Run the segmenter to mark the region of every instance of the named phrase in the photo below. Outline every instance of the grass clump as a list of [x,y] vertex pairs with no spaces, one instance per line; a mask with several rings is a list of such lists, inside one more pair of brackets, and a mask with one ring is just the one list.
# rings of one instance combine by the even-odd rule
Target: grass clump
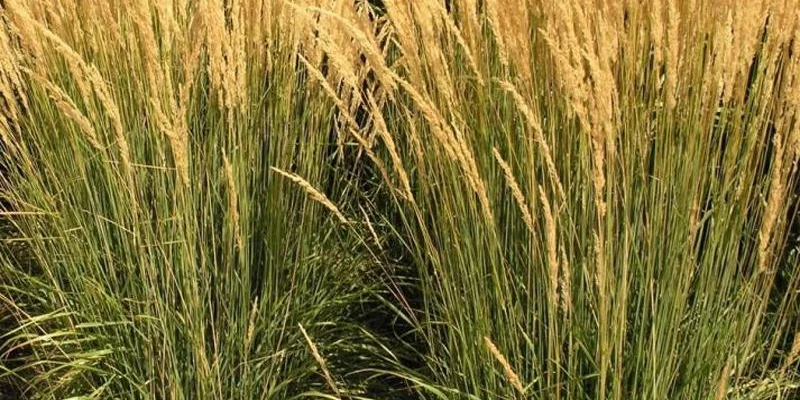
[[[509,3],[454,1],[445,8],[435,2],[385,2],[386,24],[396,37],[385,48],[397,90],[377,107],[366,94],[378,159],[391,170],[383,180],[394,201],[371,210],[389,223],[388,235],[403,251],[416,279],[420,306],[403,308],[424,348],[425,368],[409,373],[425,396],[455,398],[755,398],[778,396],[795,387],[796,375],[779,366],[793,363],[787,347],[797,331],[797,259],[786,257],[788,230],[794,219],[798,134],[795,77],[797,67],[797,17],[780,4],[766,4],[735,8],[718,2],[631,4],[574,1],[550,5],[523,1]],[[717,16],[701,12],[709,7],[719,10]]]
[[128,6],[64,0],[60,7],[10,0],[2,7],[0,76],[4,241],[0,262],[1,375],[29,398],[208,398],[671,399],[764,399],[797,396],[800,383],[800,291],[796,216],[800,138],[800,21],[791,3],[767,1],[736,5],[718,1],[473,1],[293,2],[264,0],[135,2]]
[[303,176],[303,183],[336,192],[342,178],[330,127],[334,105],[324,93],[314,89],[310,74],[297,69],[297,48],[313,45],[305,28],[290,29],[296,13],[279,3],[262,5],[259,15],[224,7],[222,1],[155,8],[145,1],[122,5],[78,2],[71,11],[42,8],[42,3],[11,1],[3,9],[4,65],[9,68],[3,100],[10,106],[3,132],[3,215],[8,231],[0,265],[2,311],[8,330],[1,333],[2,375],[14,380],[30,398],[288,398],[329,388],[315,372],[321,357],[337,354],[328,363],[331,370],[350,361],[344,356],[361,330],[351,322],[370,285],[363,277],[369,262],[363,254],[350,252],[356,240],[329,217],[330,213],[272,168]]

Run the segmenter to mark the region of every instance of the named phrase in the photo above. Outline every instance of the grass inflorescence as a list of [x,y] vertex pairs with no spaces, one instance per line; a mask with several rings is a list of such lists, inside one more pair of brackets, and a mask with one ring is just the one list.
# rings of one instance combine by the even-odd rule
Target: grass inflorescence
[[797,220],[800,143],[800,15],[795,1],[660,0],[656,1],[409,0],[357,1],[267,0],[59,1],[7,0],[0,5],[0,392],[15,398],[238,399],[781,399],[800,395],[800,225]]

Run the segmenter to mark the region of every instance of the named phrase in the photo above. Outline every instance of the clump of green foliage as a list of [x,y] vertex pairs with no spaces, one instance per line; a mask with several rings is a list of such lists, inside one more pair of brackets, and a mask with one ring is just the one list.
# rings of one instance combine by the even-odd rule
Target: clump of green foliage
[[0,258],[0,375],[30,398],[226,398],[649,399],[772,399],[800,394],[800,261],[796,252],[797,169],[800,152],[800,18],[791,2],[763,1],[737,5],[715,0],[611,1],[384,0],[377,5],[362,0],[329,2],[268,0],[134,1],[124,5],[65,0],[52,7],[36,1],[8,0],[0,9],[0,125],[4,240]]

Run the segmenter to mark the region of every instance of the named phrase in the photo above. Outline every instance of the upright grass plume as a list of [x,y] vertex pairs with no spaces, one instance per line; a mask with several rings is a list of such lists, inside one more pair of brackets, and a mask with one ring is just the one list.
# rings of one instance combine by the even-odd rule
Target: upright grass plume
[[[357,139],[374,164],[394,168],[379,176],[391,201],[369,207],[373,220],[386,220],[387,247],[401,253],[417,283],[406,293],[418,297],[413,307],[397,303],[398,312],[413,324],[414,337],[407,344],[418,348],[425,365],[415,368],[402,365],[385,373],[403,375],[422,398],[765,398],[797,390],[797,371],[778,367],[792,359],[791,346],[798,319],[798,261],[787,240],[795,216],[797,178],[796,105],[791,104],[793,73],[800,61],[796,52],[798,17],[792,5],[782,2],[754,2],[742,7],[725,2],[668,0],[650,3],[587,1],[498,3],[461,0],[445,3],[388,0],[375,29],[391,28],[384,52],[399,94],[367,110],[373,136],[393,136],[391,145]],[[395,196],[403,191],[407,178],[410,196]],[[489,353],[481,344],[491,336]]]
[[800,225],[797,220],[800,146],[800,15],[796,1],[422,0],[183,0],[118,2],[6,0],[0,8],[0,389],[20,398],[231,399],[766,399],[800,397]]
[[[343,381],[334,382],[342,396],[363,393],[364,382],[348,382],[339,367],[359,365],[353,348],[368,349],[369,341],[351,320],[369,289],[367,255],[352,250],[358,242],[318,204],[270,169],[290,170],[307,185],[336,193],[342,179],[331,149],[334,102],[310,80],[308,72],[298,61],[298,52],[317,52],[311,29],[293,29],[296,12],[281,1],[130,2],[61,1],[57,7],[38,1],[11,0],[0,6],[2,45],[2,197],[4,242],[0,256],[0,393],[17,387],[20,398],[241,399],[282,399],[325,392],[331,386],[329,370]],[[308,336],[314,337],[314,355],[305,347]],[[319,372],[318,357],[327,358],[324,374]],[[94,18],[110,18],[96,25]]]

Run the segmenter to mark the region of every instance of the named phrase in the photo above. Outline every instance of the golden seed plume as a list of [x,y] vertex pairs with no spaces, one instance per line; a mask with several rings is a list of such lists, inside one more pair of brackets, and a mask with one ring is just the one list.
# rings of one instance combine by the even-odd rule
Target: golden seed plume
[[237,104],[237,98],[235,88],[235,72],[234,57],[230,34],[226,26],[225,7],[222,0],[205,0],[198,3],[198,16],[202,19],[205,35],[206,50],[209,58],[207,67],[211,83],[216,91],[218,103],[229,110],[233,109]]
[[307,181],[298,175],[284,171],[274,167],[270,167],[271,170],[295,183],[307,193],[311,199],[322,205],[335,215],[339,220],[341,222],[347,224],[348,221],[338,208],[322,193],[315,188]]
[[[22,5],[19,0],[8,0],[6,2],[4,15],[8,17],[14,28],[18,31],[22,46],[26,49],[38,60],[43,64],[46,57],[44,49],[38,34],[40,24],[34,19],[28,7]],[[40,65],[38,70],[44,68],[44,65]]]
[[480,42],[480,34],[481,24],[478,13],[478,7],[477,0],[461,0],[459,4],[458,10],[461,14],[459,20],[464,22],[461,29],[470,45],[475,49],[474,53],[480,54],[479,48],[477,48]]
[[7,146],[12,146],[9,133],[18,126],[20,114],[22,110],[27,109],[27,97],[24,89],[21,71],[20,67],[18,50],[12,46],[12,41],[6,29],[0,29],[0,102],[4,102],[5,106],[0,111],[0,137]]
[[694,194],[691,207],[689,210],[689,219],[688,230],[689,244],[690,248],[693,248],[695,243],[697,233],[700,225],[699,221],[701,212],[699,196],[695,195]]
[[796,361],[797,361],[800,356],[800,331],[795,333],[793,343],[788,355],[785,360],[783,369],[785,370],[787,368]]
[[589,89],[586,83],[585,69],[581,65],[576,65],[576,60],[581,52],[574,36],[574,32],[567,30],[569,32],[573,33],[569,39],[569,45],[562,45],[562,40],[559,40],[559,34],[555,27],[550,27],[547,31],[543,31],[543,38],[546,43],[555,61],[555,68],[559,77],[557,83],[567,98],[567,108],[571,115],[577,116],[584,130],[588,130],[588,111],[587,106]]
[[228,191],[229,211],[233,227],[233,234],[235,238],[235,246],[242,249],[241,237],[239,206],[237,187],[235,177],[232,166],[224,150],[222,154],[224,172]]
[[561,290],[562,308],[565,315],[569,315],[572,306],[571,285],[572,281],[569,261],[563,246],[561,248],[561,269],[562,273],[560,281]]
[[256,325],[256,319],[258,315],[259,307],[259,299],[257,296],[253,301],[253,302],[248,320],[248,326],[245,338],[245,348],[249,349],[252,343],[255,331]]
[[557,238],[555,219],[549,201],[543,188],[540,185],[539,190],[540,199],[542,203],[545,225],[545,236],[549,271],[550,289],[550,301],[554,308],[559,304],[558,291],[559,267],[558,263]]
[[757,53],[757,48],[761,35],[761,30],[764,26],[765,21],[767,17],[766,5],[764,0],[753,0],[743,3],[741,6],[733,7],[734,13],[733,29],[734,33],[733,41],[732,68],[732,79],[738,79],[739,83],[737,96],[743,96],[745,85],[751,64]]
[[487,348],[492,355],[502,367],[505,375],[509,382],[520,394],[524,394],[525,390],[520,379],[504,356],[498,349],[488,336],[484,336],[483,338]]
[[93,88],[95,93],[112,125],[119,150],[124,173],[128,181],[132,182],[132,165],[129,146],[124,131],[121,117],[117,104],[113,101],[108,88],[100,73],[94,65],[86,63],[80,55],[72,49],[69,45],[39,22],[32,20],[26,22],[34,27],[44,36],[53,42],[56,48],[66,59],[71,60],[78,66],[82,72],[81,77],[75,77],[80,80],[84,75]]
[[592,139],[592,152],[593,156],[592,175],[592,180],[594,187],[594,192],[595,206],[599,219],[605,218],[606,212],[606,203],[604,198],[605,176],[605,150],[600,138],[593,134]]
[[243,13],[247,11],[242,5],[242,0],[232,0],[230,3],[230,19],[232,20],[230,38],[232,51],[231,54],[232,60],[229,67],[232,71],[235,96],[237,104],[244,104],[247,98],[247,65],[245,21],[245,17]]
[[300,330],[303,336],[308,344],[313,357],[320,367],[323,373],[323,375],[327,383],[337,396],[341,398],[341,395],[332,375],[328,369],[326,363],[324,359],[319,352],[317,347],[311,339],[302,325],[303,324],[298,324]]
[[[734,78],[734,74],[732,70],[733,59],[733,42],[734,38],[733,29],[733,15],[729,10],[726,19],[717,28],[715,32],[713,46],[713,60],[714,76],[719,77],[718,87],[718,91],[721,91],[723,102],[728,102],[732,93],[732,87]],[[711,94],[716,97],[716,92]]]
[[504,174],[506,182],[519,208],[522,215],[523,221],[530,232],[534,233],[534,223],[530,211],[530,209],[519,185],[513,174],[512,170],[506,161],[502,157],[496,148],[493,148],[493,153]]
[[401,183],[403,187],[404,193],[408,200],[413,202],[414,197],[412,192],[408,175],[398,151],[396,145],[392,136],[389,132],[385,121],[383,115],[371,93],[367,93],[368,103],[372,112],[372,117],[375,123],[379,137],[383,140],[388,151],[394,167],[400,178]]
[[479,204],[487,222],[487,226],[494,227],[494,219],[484,182],[478,171],[477,165],[473,154],[469,148],[469,144],[459,129],[454,124],[451,128],[453,133],[455,143],[460,156],[459,163],[464,174],[474,191],[478,196]]
[[114,9],[115,5],[111,2],[99,2],[92,0],[86,2],[93,4],[96,14],[91,14],[91,18],[94,18],[95,26],[98,33],[103,32],[98,39],[100,41],[99,48],[101,50],[105,47],[111,48],[120,46],[122,43],[122,38],[120,32],[120,24],[117,15],[118,15]]
[[774,154],[766,206],[762,220],[762,224],[758,236],[758,263],[759,271],[763,272],[767,270],[770,262],[770,245],[776,223],[783,209],[786,195],[785,184],[785,175],[783,166],[784,150],[784,145],[781,133],[776,133],[773,138],[774,148]]
[[411,144],[416,162],[419,167],[419,176],[425,176],[424,156],[424,152],[422,148],[422,144],[419,133],[416,126],[416,120],[411,115],[411,113],[406,106],[403,110],[405,119],[409,122],[407,135],[408,134]]
[[[82,94],[85,98],[89,98],[86,80],[86,74],[87,64],[81,55],[73,49],[70,45],[40,22],[33,20],[25,21],[31,28],[35,28],[40,34],[52,42],[58,54],[62,55],[66,61],[67,67],[72,75]],[[29,33],[36,37],[34,33]]]
[[339,96],[334,88],[330,84],[321,71],[315,67],[302,55],[298,53],[297,57],[305,66],[307,70],[311,75],[312,78],[321,85],[323,89],[340,111],[340,117],[344,118],[347,123],[353,128],[357,128],[358,126],[357,122],[350,116],[349,108]]
[[[144,56],[144,66],[150,90],[154,98],[155,104],[161,105],[161,90],[164,86],[163,72],[159,60],[159,52],[152,24],[152,15],[148,0],[137,0],[132,4],[130,4],[130,12],[133,17],[133,21],[136,25],[139,38],[139,47]],[[161,29],[169,29],[166,26]]]
[[[377,79],[390,96],[396,89],[396,82],[390,77],[391,72],[386,63],[385,58],[377,43],[366,34],[365,32],[343,17],[331,11],[318,7],[308,6],[306,10],[317,12],[322,15],[330,18],[334,20],[352,36],[354,40],[360,47],[367,61],[374,72]],[[292,3],[288,3],[295,7],[300,7]]]
[[726,398],[728,390],[728,382],[730,378],[731,358],[729,358],[724,367],[721,373],[720,378],[717,384],[717,391],[715,396],[715,400],[723,400]]
[[531,23],[537,16],[533,15],[535,7],[531,3],[525,0],[507,0],[502,2],[495,0],[485,2],[485,11],[489,21],[489,26],[495,39],[499,60],[504,67],[513,67],[521,79],[528,84],[533,84],[532,55],[532,46],[533,42],[530,37],[532,27]]
[[418,26],[421,34],[422,43],[442,43],[442,45],[434,46],[422,46],[421,50],[424,55],[427,66],[426,70],[429,76],[433,77],[433,82],[437,90],[433,93],[440,95],[446,105],[454,104],[455,100],[454,86],[452,78],[452,73],[443,48],[447,47],[442,28],[440,13],[436,11],[438,7],[433,5],[433,0],[423,0],[418,2],[413,3]]
[[593,235],[593,246],[595,257],[596,268],[595,275],[596,284],[598,288],[600,303],[603,304],[607,298],[606,287],[607,274],[605,260],[604,245],[605,245],[603,236],[595,232]]
[[84,72],[83,61],[81,57],[70,48],[64,47],[61,52],[65,55],[66,66],[69,70],[74,82],[78,88],[82,98],[85,100],[91,99],[92,95],[92,90],[85,73]]
[[346,56],[345,51],[339,47],[332,38],[321,33],[316,43],[320,46],[321,50],[324,51],[339,77],[345,86],[344,92],[355,91],[360,89],[360,80],[356,71],[356,67],[352,61]]
[[504,39],[503,30],[501,24],[499,11],[500,7],[497,0],[487,0],[485,5],[486,9],[486,12],[491,29],[497,44],[498,55],[501,63],[504,67],[508,65],[508,50]]
[[183,54],[182,65],[184,80],[179,84],[177,106],[171,101],[172,108],[175,109],[174,122],[170,123],[166,116],[159,112],[159,107],[155,106],[157,120],[163,133],[167,136],[180,180],[185,187],[189,187],[189,162],[188,158],[190,129],[188,125],[190,95],[195,83],[195,76],[203,39],[197,34],[200,28],[200,18],[193,18],[189,26],[187,42],[191,48]]
[[[570,111],[576,115],[583,131],[590,135],[592,152],[592,180],[594,188],[595,207],[600,220],[605,216],[606,208],[604,192],[606,155],[613,158],[615,150],[618,94],[613,69],[618,53],[618,41],[612,40],[616,34],[615,28],[601,15],[591,14],[586,7],[570,3],[566,4],[559,3],[555,7],[559,10],[553,23],[543,32],[545,40],[554,57],[560,84],[566,95]],[[592,32],[597,32],[597,38]]]
[[555,186],[559,196],[559,200],[562,201],[565,199],[565,193],[562,185],[554,162],[552,157],[552,153],[550,148],[546,141],[538,119],[525,100],[510,82],[502,81],[497,81],[502,88],[512,95],[518,107],[527,120],[529,126],[534,132],[535,139],[541,148],[549,176]]
[[408,71],[411,81],[416,82],[422,81],[423,68],[420,56],[420,44],[416,32],[416,28],[413,15],[410,9],[411,4],[404,0],[385,0],[386,14],[392,25],[395,31],[394,35],[400,45],[399,48],[403,55],[403,61]]
[[67,116],[75,122],[78,126],[91,146],[98,151],[103,151],[103,147],[100,143],[97,133],[91,123],[75,105],[69,96],[62,89],[41,77],[32,73],[35,79],[46,91],[51,99],[55,102],[57,107]]
[[460,30],[453,19],[451,15],[440,2],[433,2],[437,9],[448,30],[454,37],[459,45],[462,49],[467,60],[467,63],[472,70],[480,86],[484,86],[484,82],[481,71],[475,58],[469,46],[462,35]]
[[469,150],[467,142],[456,126],[448,126],[428,100],[423,96],[408,82],[393,74],[394,79],[410,96],[417,105],[425,120],[427,121],[433,135],[442,146],[446,153],[462,170],[469,185],[478,196],[481,208],[490,226],[494,225],[494,220],[483,181],[479,175],[473,155]]
[[667,26],[665,86],[666,96],[666,105],[668,109],[673,110],[677,102],[677,81],[680,62],[679,58],[680,54],[679,32],[680,16],[679,11],[676,6],[676,0],[667,0]]
[[367,227],[373,240],[373,241],[380,251],[384,250],[381,244],[381,240],[378,235],[372,224],[366,211],[363,207],[359,207],[362,212],[364,219],[364,223]]
[[653,46],[654,62],[657,69],[663,64],[664,32],[663,14],[664,12],[661,0],[654,0],[651,2],[650,19],[650,35]]

